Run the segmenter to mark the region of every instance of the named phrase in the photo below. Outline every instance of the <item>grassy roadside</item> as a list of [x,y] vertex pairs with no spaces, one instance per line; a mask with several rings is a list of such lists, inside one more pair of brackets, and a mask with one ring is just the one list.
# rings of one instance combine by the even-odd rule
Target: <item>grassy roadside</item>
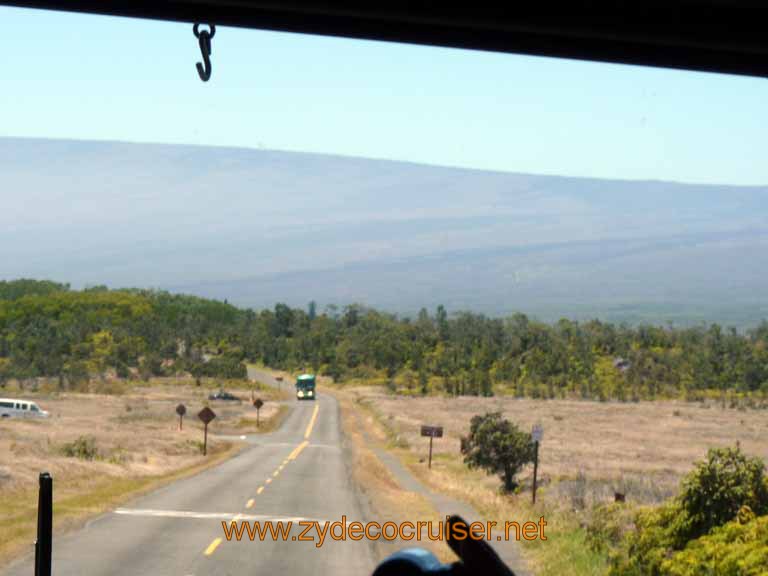
[[554,505],[548,502],[545,487],[537,492],[537,505],[532,505],[528,491],[515,495],[504,495],[482,487],[485,473],[467,469],[459,457],[447,457],[443,455],[433,463],[433,468],[429,471],[414,453],[402,448],[395,448],[391,450],[419,480],[434,490],[471,504],[484,519],[497,521],[501,525],[507,521],[525,522],[530,521],[537,522],[542,516],[547,523],[545,532],[547,540],[521,541],[523,552],[534,573],[540,576],[558,576],[564,574],[595,575],[603,574],[606,567],[605,558],[589,549],[585,542],[585,531],[574,517],[556,501]]
[[[363,435],[363,429],[377,441],[384,441],[383,433],[380,429],[371,427],[360,419],[360,415],[348,397],[326,387],[324,391],[336,397],[339,403],[344,437],[348,443],[346,447],[350,453],[352,479],[363,495],[363,507],[366,521],[375,521],[381,524],[388,521],[396,522],[437,521],[442,519],[432,505],[424,496],[404,490],[397,482],[387,468],[378,458]],[[429,549],[444,562],[456,560],[455,556],[444,543],[428,541],[412,542],[377,540],[373,544],[374,553],[377,561],[407,546],[419,546]]]
[[[222,462],[238,453],[244,446],[238,443],[220,442],[210,457],[178,470],[158,475],[126,477],[99,477],[89,476],[72,478],[59,482],[54,477],[54,534],[59,535],[83,525],[85,521],[133,498],[140,496],[172,482],[195,475]],[[27,490],[19,490],[5,495],[0,505],[0,566],[7,564],[11,559],[27,552],[31,553],[36,531],[37,509],[37,487]]]
[[255,417],[241,418],[234,426],[232,430],[225,429],[217,431],[221,434],[231,433],[236,434],[264,434],[272,432],[279,428],[285,419],[291,411],[291,406],[284,404],[279,404],[272,412],[265,416],[260,416],[258,428]]
[[388,450],[398,458],[416,478],[434,491],[468,503],[476,509],[485,520],[495,521],[502,525],[507,521],[537,521],[542,515],[547,523],[545,531],[548,540],[521,541],[521,547],[532,571],[539,576],[559,576],[563,574],[602,575],[607,567],[605,557],[590,550],[585,541],[586,533],[584,529],[560,500],[548,502],[546,486],[538,491],[537,505],[532,505],[529,492],[513,495],[505,495],[487,487],[487,475],[482,471],[470,470],[463,464],[460,455],[440,454],[434,458],[431,471],[424,465],[422,456],[417,453],[380,412],[368,402],[360,402],[348,397],[346,401],[347,405],[365,415],[379,430]]

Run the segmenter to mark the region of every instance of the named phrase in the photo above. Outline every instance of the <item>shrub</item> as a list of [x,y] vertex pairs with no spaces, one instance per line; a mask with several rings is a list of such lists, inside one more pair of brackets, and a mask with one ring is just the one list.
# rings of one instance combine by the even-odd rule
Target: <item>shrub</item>
[[81,436],[72,442],[62,445],[61,451],[64,456],[88,460],[95,460],[99,455],[96,445],[95,438],[91,436]]
[[476,415],[471,419],[469,435],[461,438],[461,451],[464,456],[464,462],[471,468],[483,468],[489,473],[499,474],[503,482],[503,490],[510,493],[518,486],[515,477],[523,466],[533,460],[533,443],[530,434],[519,430],[517,426],[509,421],[502,418],[501,412],[491,412],[484,415]]
[[591,550],[598,553],[603,553],[618,546],[621,542],[630,522],[629,509],[625,504],[617,503],[611,503],[598,506],[593,509],[589,523],[586,529],[586,541]]
[[763,576],[768,573],[768,515],[757,518],[745,518],[735,520],[713,530],[711,534],[690,542],[684,549],[661,563],[662,572],[671,576],[708,576],[714,574],[721,576]]
[[581,510],[585,509],[587,505],[588,487],[587,478],[583,470],[580,469],[575,479],[565,484],[567,493],[571,502],[571,506],[573,510]]
[[[695,469],[683,481],[681,494],[673,501],[658,508],[640,511],[635,518],[636,529],[627,534],[618,553],[614,555],[610,575],[619,576],[659,575],[668,573],[665,562],[700,537],[732,521],[740,515],[744,521],[745,509],[762,514],[768,512],[768,486],[764,477],[764,465],[759,458],[749,458],[737,448],[711,449],[706,461],[698,463]],[[696,554],[704,554],[698,545],[690,545]],[[717,571],[704,572],[690,572],[690,574],[721,574]],[[726,553],[721,550],[718,554],[722,555]]]
[[691,524],[688,536],[692,540],[709,532],[713,528],[733,520],[742,506],[749,506],[757,515],[768,514],[768,487],[764,477],[765,465],[759,457],[751,458],[743,454],[738,448],[710,449],[706,461],[698,463],[695,470],[684,479],[682,492],[680,499],[683,507],[690,517]]
[[627,533],[620,548],[613,556],[609,576],[653,576],[661,574],[660,570],[661,564],[674,550],[682,548],[686,542],[680,536],[688,519],[677,501],[656,508],[641,510],[635,517],[635,530]]

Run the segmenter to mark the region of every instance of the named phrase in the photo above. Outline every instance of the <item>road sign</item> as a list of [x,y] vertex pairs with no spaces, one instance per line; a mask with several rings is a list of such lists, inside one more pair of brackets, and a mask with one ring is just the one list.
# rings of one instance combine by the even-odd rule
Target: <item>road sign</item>
[[208,425],[216,416],[212,409],[208,407],[204,407],[198,414],[198,418],[204,423],[204,435],[203,456],[207,455],[207,431]]
[[439,438],[443,436],[443,426],[435,426],[421,425],[421,436],[429,437],[434,438]]
[[532,428],[531,436],[534,443],[534,469],[533,474],[532,497],[532,501],[535,505],[536,500],[537,478],[539,454],[539,445],[543,436],[543,427],[539,424],[535,424]]
[[421,436],[428,437],[430,438],[428,467],[431,469],[433,438],[439,438],[443,436],[443,430],[442,426],[437,426],[421,425]]
[[283,376],[277,376],[276,379],[278,382],[282,382],[283,380]]
[[179,430],[182,430],[183,426],[183,417],[186,413],[186,408],[183,404],[179,404],[176,408],[176,413],[178,414],[179,418]]
[[207,426],[213,419],[215,419],[216,415],[213,410],[208,407],[204,407],[198,414],[198,418]]
[[256,408],[257,412],[257,427],[258,429],[260,425],[260,421],[259,412],[264,403],[260,398],[258,398],[254,400],[253,404]]

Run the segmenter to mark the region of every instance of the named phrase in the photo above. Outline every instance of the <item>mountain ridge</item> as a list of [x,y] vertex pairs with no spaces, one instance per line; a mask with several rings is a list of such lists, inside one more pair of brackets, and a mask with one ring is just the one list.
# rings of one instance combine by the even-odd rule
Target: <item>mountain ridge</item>
[[53,277],[74,285],[147,286],[198,293],[248,306],[270,306],[281,300],[293,305],[357,301],[396,312],[442,303],[492,314],[513,310],[536,311],[546,317],[571,316],[574,310],[587,310],[599,317],[603,310],[658,306],[646,317],[663,322],[672,310],[694,310],[690,318],[720,320],[723,308],[733,309],[740,325],[758,317],[768,289],[768,227],[768,186],[735,186],[644,180],[616,180],[492,171],[336,155],[240,148],[0,137],[0,169],[4,208],[0,215],[0,278]]

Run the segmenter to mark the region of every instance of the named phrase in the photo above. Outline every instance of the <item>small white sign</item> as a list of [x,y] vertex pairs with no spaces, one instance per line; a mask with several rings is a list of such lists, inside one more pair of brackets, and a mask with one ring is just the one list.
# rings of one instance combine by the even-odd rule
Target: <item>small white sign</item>
[[531,434],[532,438],[534,442],[541,442],[541,441],[543,434],[543,427],[539,424],[537,424],[533,426]]

